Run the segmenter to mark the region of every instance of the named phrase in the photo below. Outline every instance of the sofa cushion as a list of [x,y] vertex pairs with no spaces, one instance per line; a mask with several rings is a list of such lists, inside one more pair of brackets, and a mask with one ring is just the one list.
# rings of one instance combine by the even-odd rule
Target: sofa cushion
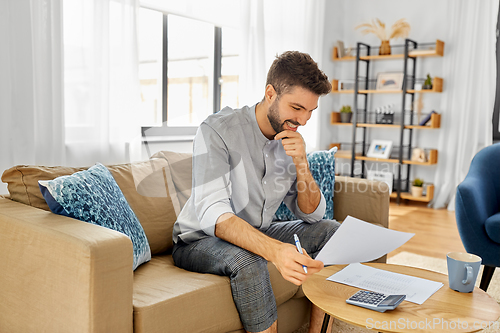
[[141,225],[110,172],[103,165],[98,163],[87,170],[77,172],[72,175],[59,177],[53,180],[39,182],[40,189],[52,212],[111,229],[123,233],[131,239],[133,246],[133,270],[151,259],[151,253],[148,241]]
[[38,208],[48,211],[50,210],[39,188],[38,183],[39,180],[51,180],[61,176],[74,174],[73,173],[87,169],[87,168],[66,167],[58,166],[36,166],[18,165],[4,171],[1,178],[2,182],[7,183],[9,193],[12,200],[19,202]]
[[[338,147],[334,147],[327,151],[317,151],[307,154],[310,171],[319,188],[326,200],[326,209],[323,218],[332,220],[334,216],[333,198],[334,194],[335,172],[335,159],[334,155]],[[298,219],[286,206],[282,201],[272,220],[279,221],[289,221]]]
[[[170,174],[167,161],[163,159],[151,159],[147,161],[107,166],[141,224],[148,239],[152,254],[162,253],[173,246],[172,235],[172,230],[176,217],[171,198],[168,194],[166,178]],[[18,165],[7,170],[3,173],[1,180],[7,184],[11,199],[32,206],[49,211],[49,208],[38,187],[38,180],[51,180],[61,176],[68,175],[87,169],[86,167],[39,166]]]
[[[134,273],[133,301],[134,313],[134,333],[151,332],[226,332],[242,328],[236,308],[232,297],[229,278],[211,274],[203,274],[186,271],[175,266],[170,255],[154,256],[147,265],[140,266]],[[283,279],[273,264],[268,264],[273,290],[278,306],[286,302],[297,293],[298,287]]]
[[152,156],[151,158],[160,158],[165,160],[168,164],[168,168],[166,168],[166,180],[168,185],[169,195],[171,196],[173,205],[177,216],[182,208],[190,197],[192,188],[192,153],[179,153],[167,151],[160,151]]

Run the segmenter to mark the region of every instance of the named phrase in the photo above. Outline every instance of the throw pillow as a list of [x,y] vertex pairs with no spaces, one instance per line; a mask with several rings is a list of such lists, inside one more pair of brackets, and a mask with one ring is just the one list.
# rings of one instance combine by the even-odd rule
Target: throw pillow
[[[334,193],[335,171],[335,160],[334,155],[338,147],[334,147],[327,151],[317,151],[307,154],[307,157],[311,173],[326,200],[326,209],[323,218],[332,220],[334,215],[333,199]],[[274,216],[273,220],[278,221],[289,221],[298,219],[286,206],[283,201]]]
[[70,217],[118,231],[128,236],[133,244],[133,267],[134,271],[140,264],[151,260],[151,252],[147,238],[142,227],[113,177],[106,167],[98,163],[87,170],[74,173],[69,176],[62,176],[50,181],[39,181],[39,187],[50,209],[53,213]]

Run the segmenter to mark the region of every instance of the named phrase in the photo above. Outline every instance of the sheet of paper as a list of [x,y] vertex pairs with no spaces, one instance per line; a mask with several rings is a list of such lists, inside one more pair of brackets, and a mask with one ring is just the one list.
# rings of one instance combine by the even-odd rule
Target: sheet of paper
[[376,292],[387,294],[406,295],[406,300],[414,303],[421,304],[423,303],[438,290],[443,286],[443,283],[433,281],[407,275],[390,272],[382,270],[357,263],[349,265],[340,271],[327,278],[327,280],[344,284]]
[[408,241],[408,240],[416,234],[396,231],[379,226],[348,216],[339,228],[322,249],[315,259],[321,261],[326,265],[355,263],[372,261],[396,249]]

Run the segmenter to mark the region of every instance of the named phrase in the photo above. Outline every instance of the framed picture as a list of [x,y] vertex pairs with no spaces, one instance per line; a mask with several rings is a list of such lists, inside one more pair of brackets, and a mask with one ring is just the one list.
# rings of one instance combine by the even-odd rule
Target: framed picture
[[400,72],[389,72],[385,73],[380,73],[377,75],[377,79],[376,90],[401,90],[402,88],[404,77],[404,73]]
[[367,157],[378,158],[386,159],[389,158],[392,149],[392,145],[393,145],[392,141],[384,140],[372,140],[372,141],[367,154]]
[[389,186],[389,194],[393,193],[392,192],[393,180],[393,173],[384,171],[368,170],[367,173],[367,179],[370,180],[374,180],[384,182]]

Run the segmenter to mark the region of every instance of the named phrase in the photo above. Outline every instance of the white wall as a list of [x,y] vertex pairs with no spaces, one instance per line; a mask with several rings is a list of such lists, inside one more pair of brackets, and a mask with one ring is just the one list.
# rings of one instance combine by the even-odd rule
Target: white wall
[[[411,1],[407,0],[355,0],[349,1],[331,0],[326,2],[325,19],[324,52],[323,69],[330,79],[353,79],[355,75],[355,62],[335,62],[326,60],[331,58],[332,52],[337,40],[342,40],[346,47],[356,47],[356,42],[361,42],[376,46],[380,45],[380,40],[372,34],[363,36],[359,30],[355,30],[356,26],[376,18],[380,19],[389,28],[397,19],[406,18],[412,28],[408,38],[421,43],[433,42],[437,39],[443,40],[445,44],[445,57],[419,58],[417,62],[417,78],[424,78],[428,72],[432,77],[437,76],[443,77],[442,67],[447,58],[446,54],[453,52],[453,42],[449,40],[450,32],[448,26],[447,12],[449,0],[436,1],[432,0]],[[320,145],[321,149],[327,149],[331,142],[351,142],[352,129],[348,127],[330,125],[330,112],[339,110],[340,106],[347,104],[352,105],[354,96],[350,94],[331,94],[322,99],[321,132]],[[453,110],[442,109],[441,104],[446,93],[446,78],[444,78],[444,92],[440,94],[423,94],[423,114],[434,110],[442,115],[441,122],[446,122],[448,117],[452,116]],[[439,129],[414,130],[413,146],[437,149],[439,140]],[[403,72],[403,61],[390,60],[392,61],[371,61],[370,66],[370,78],[376,78],[376,74],[380,72]],[[400,94],[369,95],[368,111],[372,111],[378,106],[394,103],[399,111],[403,100]],[[399,129],[376,129],[368,129],[368,143],[373,139],[383,139],[392,140],[395,145],[399,145]],[[427,181],[432,182],[436,166],[431,166],[412,167],[412,177],[420,177]],[[337,159],[337,169],[348,173],[349,168],[347,160]],[[395,165],[378,163],[378,168],[392,168],[396,172]],[[405,42],[401,39],[391,41],[391,45],[401,45]],[[361,138],[361,128],[358,133],[357,138]],[[362,101],[361,97],[358,102]]]

